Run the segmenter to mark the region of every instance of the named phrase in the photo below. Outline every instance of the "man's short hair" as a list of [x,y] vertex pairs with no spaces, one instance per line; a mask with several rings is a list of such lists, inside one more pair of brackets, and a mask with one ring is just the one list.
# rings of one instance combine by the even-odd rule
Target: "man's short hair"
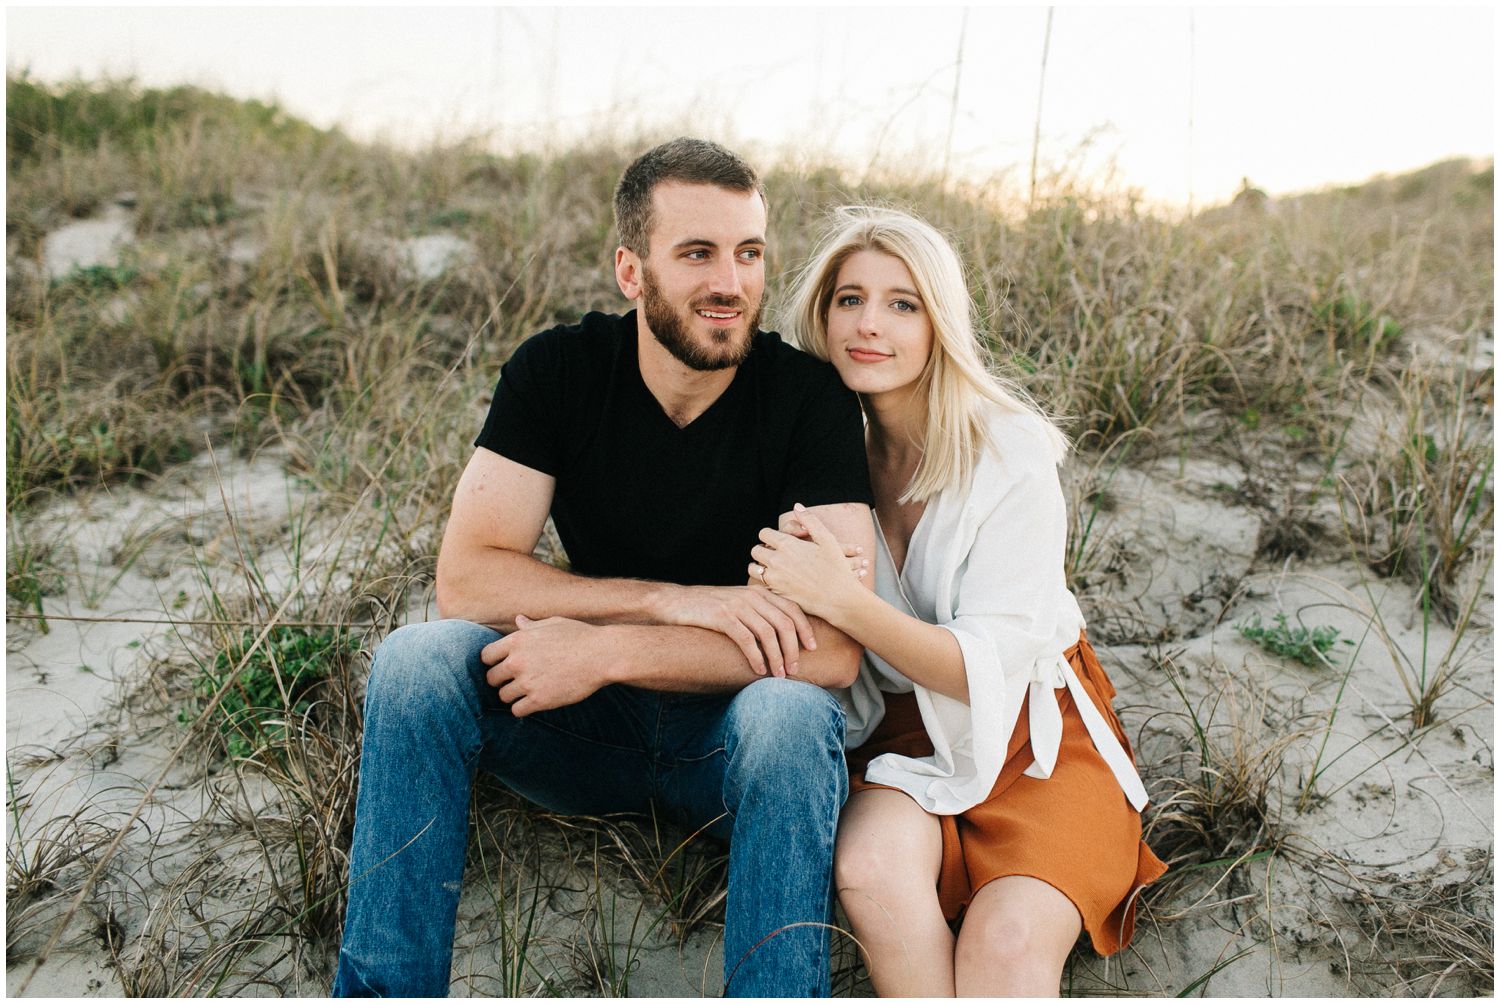
[[621,245],[644,258],[649,252],[649,236],[652,226],[652,195],[657,184],[673,181],[692,184],[707,184],[738,192],[757,192],[766,203],[764,186],[753,168],[736,154],[713,142],[686,137],[679,137],[653,148],[640,156],[625,171],[614,193],[615,222]]

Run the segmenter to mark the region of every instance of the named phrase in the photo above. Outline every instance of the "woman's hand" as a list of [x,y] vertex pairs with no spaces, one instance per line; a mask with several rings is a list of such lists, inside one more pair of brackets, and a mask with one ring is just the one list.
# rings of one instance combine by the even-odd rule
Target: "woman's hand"
[[781,521],[788,530],[804,530],[809,540],[768,527],[759,533],[760,544],[751,550],[752,563],[748,568],[752,581],[760,582],[777,595],[790,600],[806,612],[839,626],[840,614],[853,590],[862,590],[859,580],[867,574],[868,559],[860,557],[862,548],[847,553],[835,537],[817,517],[798,504],[794,507],[793,522]]

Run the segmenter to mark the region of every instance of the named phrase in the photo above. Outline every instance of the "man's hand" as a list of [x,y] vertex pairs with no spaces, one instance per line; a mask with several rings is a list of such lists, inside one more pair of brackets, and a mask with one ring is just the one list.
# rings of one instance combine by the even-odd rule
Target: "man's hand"
[[487,682],[498,689],[500,699],[509,704],[515,717],[523,717],[534,712],[575,704],[590,696],[608,682],[606,668],[611,655],[604,629],[560,616],[535,621],[518,614],[516,618],[518,630],[482,648],[481,660],[490,667],[486,675]]
[[740,648],[751,668],[759,675],[783,676],[797,674],[800,649],[815,650],[816,642],[810,622],[797,605],[773,594],[762,586],[752,585],[743,587],[665,586],[653,606],[659,623],[704,628],[724,634]]

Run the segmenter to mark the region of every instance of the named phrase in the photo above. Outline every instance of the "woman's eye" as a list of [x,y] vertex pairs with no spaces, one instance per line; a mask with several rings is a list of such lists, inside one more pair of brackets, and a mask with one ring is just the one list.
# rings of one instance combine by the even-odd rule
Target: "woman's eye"
[[851,294],[846,295],[836,298],[835,305],[842,307],[855,306],[859,305],[861,301],[858,296]]
[[893,307],[899,312],[914,312],[919,308],[913,303],[906,300],[898,300],[893,303]]

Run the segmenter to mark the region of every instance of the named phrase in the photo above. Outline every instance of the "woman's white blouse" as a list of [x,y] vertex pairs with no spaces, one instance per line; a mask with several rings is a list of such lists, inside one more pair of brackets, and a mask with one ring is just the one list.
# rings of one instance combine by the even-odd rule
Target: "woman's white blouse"
[[909,543],[904,567],[898,577],[882,531],[877,534],[876,593],[893,606],[949,630],[960,643],[971,701],[967,704],[917,685],[868,650],[854,686],[839,693],[848,715],[847,745],[852,749],[863,743],[884,717],[884,693],[914,692],[935,754],[918,759],[889,753],[873,759],[866,771],[866,780],[904,790],[930,813],[956,815],[985,800],[999,776],[1024,697],[1029,693],[1030,742],[1035,759],[1025,772],[1036,778],[1050,778],[1063,728],[1054,690],[1067,686],[1093,741],[1137,811],[1147,803],[1146,794],[1134,766],[1062,654],[1077,642],[1084,623],[1078,604],[1065,583],[1064,566],[1067,520],[1056,464],[1039,418],[996,410],[989,424],[992,444],[983,451],[967,491],[948,489],[929,501]]

